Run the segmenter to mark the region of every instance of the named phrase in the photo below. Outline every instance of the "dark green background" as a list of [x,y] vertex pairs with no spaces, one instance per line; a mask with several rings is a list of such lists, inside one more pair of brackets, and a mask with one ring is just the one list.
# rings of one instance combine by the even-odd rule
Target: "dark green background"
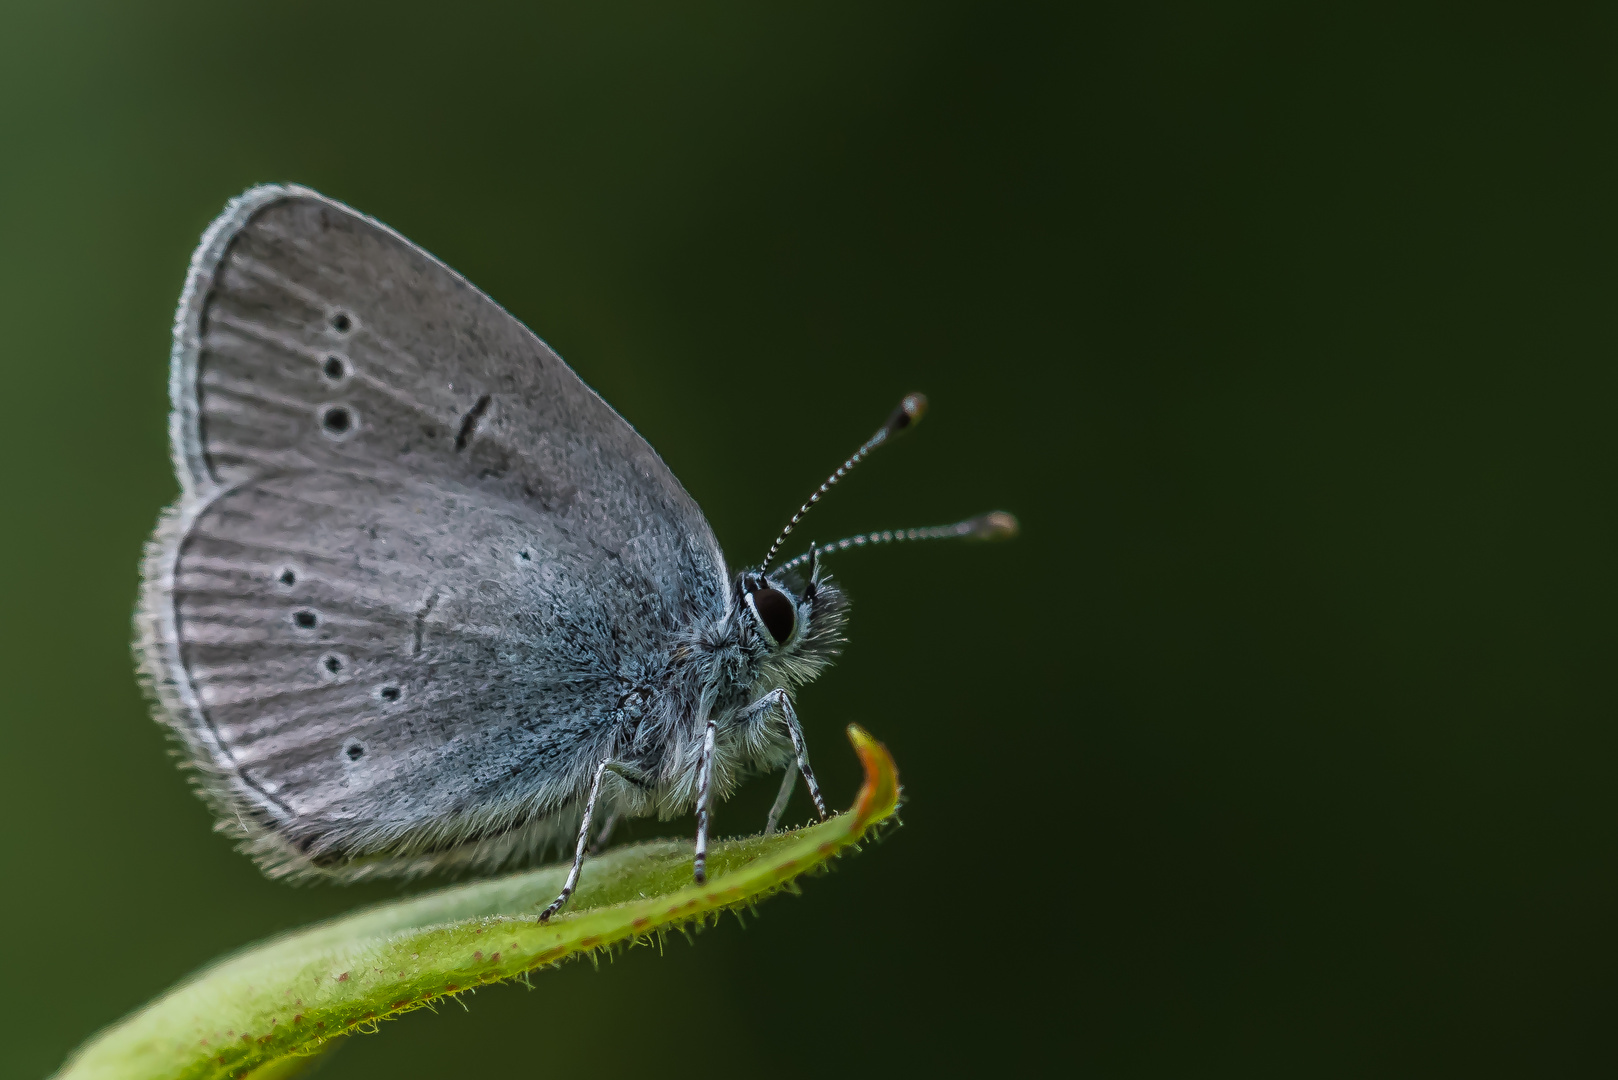
[[[654,444],[704,507],[735,562],[755,557],[800,498],[911,388],[931,394],[933,414],[816,512],[814,537],[1011,508],[1026,527],[1017,544],[855,553],[836,564],[856,600],[851,649],[800,704],[829,795],[846,806],[858,776],[839,729],[858,720],[893,747],[910,796],[903,830],[749,922],[603,966],[578,965],[356,1038],[327,1076],[891,1075],[1075,1071],[1088,1076],[1562,1074],[1613,1066],[1618,970],[1618,725],[1614,724],[1618,445],[1615,435],[1615,28],[1610,18],[1278,5],[1034,7],[988,4],[669,5],[108,3],[11,3],[0,16],[0,513],[0,747],[0,1049],[8,1076],[48,1073],[77,1042],[225,949],[394,892],[269,883],[210,829],[137,694],[126,644],[141,541],[174,490],[165,441],[168,326],[191,246],[227,198],[255,181],[299,180],[374,214],[446,259],[542,334]],[[761,783],[720,809],[722,829],[757,829],[774,786]]]

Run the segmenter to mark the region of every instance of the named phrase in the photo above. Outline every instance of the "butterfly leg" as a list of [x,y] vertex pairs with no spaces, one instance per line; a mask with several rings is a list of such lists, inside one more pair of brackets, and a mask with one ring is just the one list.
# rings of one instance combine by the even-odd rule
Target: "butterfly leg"
[[595,838],[589,849],[589,854],[594,855],[600,852],[606,845],[616,825],[622,816],[621,812],[614,810],[607,817]]
[[789,763],[783,774],[783,781],[777,797],[770,811],[764,831],[765,835],[773,834],[786,807],[795,786],[797,774]]
[[559,895],[541,914],[539,921],[544,923],[563,906],[570,897],[577,885],[587,848],[591,820],[603,777],[610,764],[604,760],[595,771],[585,806],[576,846],[575,857],[567,879]]
[[710,717],[705,730],[703,748],[699,768],[699,780],[696,811],[698,824],[694,863],[694,878],[697,884],[705,884],[709,823],[709,802],[715,742],[715,721]]
[[802,774],[819,817],[823,821],[829,818],[825,803],[809,763],[806,742],[791,702],[783,692],[781,698],[780,707],[794,745],[799,769]]
[[[824,801],[808,759],[806,742],[790,699],[785,690],[776,689],[762,696],[743,710],[738,719],[744,722],[773,707],[780,709],[794,747],[798,769],[802,773],[820,819],[825,820],[828,816]],[[770,833],[784,809],[793,787],[789,771],[765,830]]]

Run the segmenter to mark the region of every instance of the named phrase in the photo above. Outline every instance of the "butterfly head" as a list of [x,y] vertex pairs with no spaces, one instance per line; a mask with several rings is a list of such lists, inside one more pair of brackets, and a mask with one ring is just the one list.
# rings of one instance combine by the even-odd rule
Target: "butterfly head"
[[736,580],[736,599],[738,620],[744,628],[744,641],[769,658],[792,658],[820,665],[834,655],[842,641],[847,602],[843,593],[824,574],[818,560],[813,560],[806,576],[780,572],[765,574],[754,571],[743,572]]

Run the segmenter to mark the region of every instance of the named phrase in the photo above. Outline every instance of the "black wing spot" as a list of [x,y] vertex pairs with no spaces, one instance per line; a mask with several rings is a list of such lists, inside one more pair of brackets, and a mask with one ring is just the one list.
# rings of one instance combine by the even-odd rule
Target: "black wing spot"
[[336,654],[327,654],[322,659],[321,663],[328,672],[334,675],[340,672],[342,665],[341,659]]
[[531,554],[526,550],[524,550],[519,553],[520,560],[524,561],[531,561]]
[[293,586],[297,580],[295,572],[290,567],[282,570],[279,576],[279,582],[284,586]]
[[332,327],[337,333],[344,334],[351,332],[353,325],[352,317],[347,312],[337,311],[331,316],[330,323]]
[[347,745],[345,752],[346,756],[352,761],[357,761],[364,755],[365,751],[364,746],[357,742]]
[[347,366],[342,357],[333,354],[327,356],[322,365],[322,370],[326,378],[334,382],[342,380],[347,372]]
[[463,416],[455,442],[456,451],[460,451],[465,449],[471,437],[478,422],[486,411],[491,401],[491,395],[485,394],[479,398],[469,411]]
[[326,432],[335,436],[341,436],[347,434],[353,426],[353,419],[351,411],[345,406],[339,405],[326,407],[322,415],[322,425]]
[[318,614],[311,610],[304,609],[294,612],[292,617],[294,624],[301,629],[314,629],[318,623]]
[[391,685],[380,687],[379,695],[383,700],[391,702],[399,700],[401,693],[400,687]]

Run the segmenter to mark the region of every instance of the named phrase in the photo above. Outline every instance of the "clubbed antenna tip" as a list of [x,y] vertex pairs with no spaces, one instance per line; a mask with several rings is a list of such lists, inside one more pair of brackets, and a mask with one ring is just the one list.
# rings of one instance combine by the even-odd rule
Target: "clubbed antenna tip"
[[1006,511],[994,511],[978,516],[962,524],[971,530],[966,534],[967,538],[985,540],[1005,540],[1015,538],[1020,530],[1020,524],[1015,516]]
[[888,435],[896,434],[920,422],[927,410],[928,400],[924,394],[918,392],[907,395],[895,409],[884,426],[884,432]]

